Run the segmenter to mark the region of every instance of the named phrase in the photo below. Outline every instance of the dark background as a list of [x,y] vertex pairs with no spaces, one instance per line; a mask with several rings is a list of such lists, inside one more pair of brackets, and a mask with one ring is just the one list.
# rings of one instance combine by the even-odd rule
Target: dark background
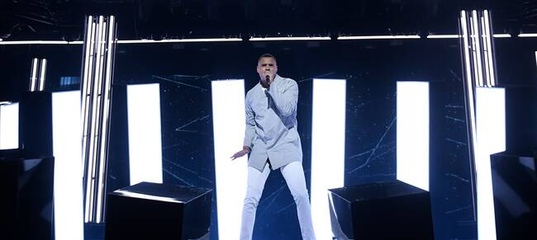
[[[396,127],[396,81],[428,81],[431,85],[432,130],[431,135],[431,193],[436,239],[471,239],[476,237],[473,213],[471,169],[469,164],[464,105],[461,51],[458,39],[382,40],[254,43],[246,40],[251,36],[320,36],[406,34],[457,34],[460,9],[488,9],[492,11],[494,33],[513,33],[511,38],[494,40],[499,85],[511,89],[523,89],[532,96],[535,89],[537,41],[533,38],[517,38],[519,32],[537,32],[537,2],[513,0],[493,1],[433,0],[256,0],[165,0],[104,0],[8,1],[0,2],[0,37],[3,41],[26,40],[83,40],[85,15],[115,15],[118,23],[118,40],[213,37],[242,37],[244,41],[235,43],[121,44],[117,46],[114,86],[118,89],[127,84],[159,81],[161,85],[161,98],[164,182],[215,189],[211,94],[210,82],[217,79],[244,78],[247,90],[257,82],[255,67],[258,56],[268,51],[278,58],[279,74],[297,80],[300,88],[299,111],[299,131],[302,137],[306,175],[309,184],[311,152],[311,94],[313,78],[347,78],[345,186],[395,179]],[[0,100],[19,101],[21,93],[27,89],[32,57],[48,59],[47,90],[76,89],[81,67],[82,45],[0,45]],[[300,236],[294,203],[279,172],[275,171],[269,178],[259,207],[254,236],[259,239],[296,239]],[[535,109],[518,105],[508,106],[508,149],[524,149],[535,145]],[[128,185],[128,173],[124,172],[126,159],[111,159],[109,174],[109,191]],[[211,239],[217,238],[216,209],[212,209]],[[122,150],[127,140],[118,138],[113,145]],[[71,84],[61,83],[62,77],[71,77]]]

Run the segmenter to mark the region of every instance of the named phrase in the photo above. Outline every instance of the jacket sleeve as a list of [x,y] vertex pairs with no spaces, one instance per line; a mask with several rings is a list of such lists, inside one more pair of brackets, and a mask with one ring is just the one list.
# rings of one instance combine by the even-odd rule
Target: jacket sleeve
[[245,133],[244,137],[243,146],[247,146],[251,148],[252,150],[253,146],[253,142],[255,138],[256,133],[255,126],[255,115],[252,108],[251,107],[250,103],[252,102],[250,98],[251,98],[249,92],[246,96],[245,103]]
[[297,108],[299,90],[298,89],[298,84],[294,80],[290,79],[281,79],[279,83],[274,84],[274,86],[271,86],[268,92],[270,95],[276,107],[281,114],[285,117],[290,116],[296,112]]

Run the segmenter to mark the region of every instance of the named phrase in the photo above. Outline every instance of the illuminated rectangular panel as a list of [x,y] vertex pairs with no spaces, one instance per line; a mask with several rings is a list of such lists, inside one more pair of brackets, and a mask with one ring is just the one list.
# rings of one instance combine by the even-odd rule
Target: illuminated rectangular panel
[[345,138],[346,85],[346,79],[313,79],[312,119],[311,172],[311,205],[314,228],[316,233],[317,239],[332,239],[333,235],[330,222],[330,214],[328,197],[329,195],[328,189],[344,187]]
[[247,169],[247,155],[231,161],[230,157],[236,152],[242,149],[244,133],[245,133],[245,104],[244,99],[245,93],[244,84],[244,80],[220,80],[218,81],[212,81],[212,98],[213,120],[214,147],[215,163],[217,211],[218,229],[218,239],[239,239],[241,222],[241,216],[242,208],[246,191]]
[[19,103],[10,103],[6,102],[0,104],[0,149],[17,149],[19,142],[19,135],[18,131],[19,127]]
[[54,170],[54,214],[55,240],[71,240],[84,239],[83,198],[82,164],[81,141],[82,137],[80,128],[81,126],[80,116],[81,104],[80,91],[70,91],[53,93],[52,98],[53,144],[53,154],[55,159]]
[[133,185],[143,181],[157,183],[162,183],[163,179],[162,166],[161,120],[160,105],[160,86],[157,82],[152,84],[127,85],[127,92],[128,129],[129,149],[130,184]]
[[506,151],[506,138],[505,97],[505,89],[501,88],[476,88],[476,113],[477,141],[475,161],[476,171],[477,193],[477,211],[478,239],[483,240],[492,240],[496,239],[496,231],[494,207],[492,187],[491,165],[490,154]]
[[397,82],[397,120],[396,147],[397,151],[396,156],[396,175],[397,179],[404,182],[427,191],[429,190],[429,82],[406,82]]

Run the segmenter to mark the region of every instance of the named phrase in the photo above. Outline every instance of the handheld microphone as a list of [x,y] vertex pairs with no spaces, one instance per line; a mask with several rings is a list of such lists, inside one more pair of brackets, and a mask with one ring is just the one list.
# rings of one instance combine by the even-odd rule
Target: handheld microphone
[[270,75],[266,74],[268,75],[265,75],[265,80],[264,82],[262,78],[260,81],[261,85],[265,88],[268,88],[270,85]]

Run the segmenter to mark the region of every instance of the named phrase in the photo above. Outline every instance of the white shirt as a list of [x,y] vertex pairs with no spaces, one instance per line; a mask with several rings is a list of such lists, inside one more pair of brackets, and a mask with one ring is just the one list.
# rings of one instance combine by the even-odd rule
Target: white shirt
[[300,138],[297,129],[297,122],[298,84],[293,79],[281,77],[277,74],[274,80],[268,89],[264,89],[259,83],[247,92],[245,101],[246,123],[246,127],[244,141],[244,146],[249,146],[252,150],[249,157],[248,165],[262,171],[266,161],[269,160],[273,170],[281,167],[293,161],[302,161],[302,151]]

